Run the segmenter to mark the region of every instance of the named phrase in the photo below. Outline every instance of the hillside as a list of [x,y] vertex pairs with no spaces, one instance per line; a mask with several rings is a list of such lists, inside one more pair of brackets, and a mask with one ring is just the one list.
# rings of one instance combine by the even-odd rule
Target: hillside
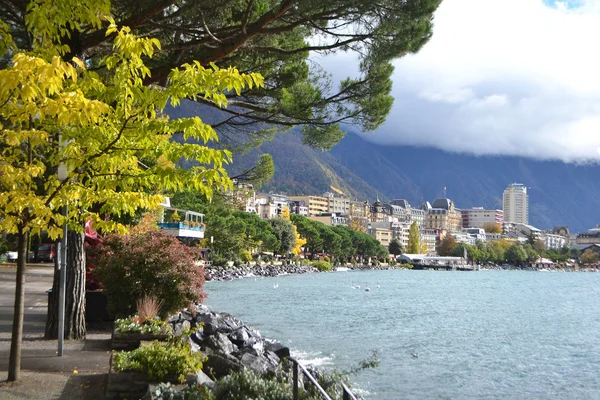
[[[299,135],[293,132],[276,134],[273,140],[242,155],[236,154],[230,172],[234,174],[253,166],[260,154],[267,153],[272,154],[276,169],[274,179],[260,190],[290,194],[319,194],[330,190],[330,185],[336,187],[353,198],[365,200],[404,198],[415,206],[426,200],[431,202],[444,194],[444,187],[447,187],[447,197],[451,198],[460,209],[481,206],[488,208],[501,208],[502,192],[510,182],[519,182],[527,185],[530,198],[530,224],[546,230],[554,226],[565,225],[573,232],[582,232],[600,223],[600,166],[566,164],[556,161],[539,161],[515,157],[478,157],[469,155],[449,153],[429,148],[400,147],[379,145],[365,140],[357,134],[351,133],[329,152],[318,151],[302,144]],[[190,116],[198,114],[209,122],[215,118],[214,111],[203,116],[202,108],[188,101],[176,110],[171,109],[167,112],[173,116]]]

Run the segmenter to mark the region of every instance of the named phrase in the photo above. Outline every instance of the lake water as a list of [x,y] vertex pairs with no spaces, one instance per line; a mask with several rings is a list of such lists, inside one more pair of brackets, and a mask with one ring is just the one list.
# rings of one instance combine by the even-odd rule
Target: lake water
[[580,273],[516,271],[487,271],[471,272],[394,270],[390,271],[355,271],[285,276],[274,278],[251,278],[227,282],[208,282],[206,304],[216,311],[229,312],[260,331],[265,336],[274,338],[289,346],[298,358],[327,368],[346,369],[369,357],[372,349],[377,349],[381,363],[378,368],[362,372],[350,378],[360,395],[374,399],[600,399],[600,273]]

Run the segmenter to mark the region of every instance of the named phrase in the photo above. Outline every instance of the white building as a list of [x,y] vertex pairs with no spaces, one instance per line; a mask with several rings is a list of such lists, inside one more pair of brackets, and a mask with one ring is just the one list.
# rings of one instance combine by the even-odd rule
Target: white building
[[256,194],[256,211],[260,218],[264,219],[268,219],[272,218],[277,215],[281,214],[282,209],[285,207],[289,207],[289,198],[285,195],[269,193],[270,194],[266,194]]
[[527,189],[525,185],[518,183],[512,183],[503,191],[503,201],[504,223],[515,223],[527,225],[528,223],[528,200]]
[[502,210],[492,209],[485,209],[482,207],[474,207],[470,209],[461,209],[462,218],[463,222],[462,223],[463,228],[483,228],[486,223],[495,223],[499,225],[501,230],[503,228],[504,218],[504,214]]

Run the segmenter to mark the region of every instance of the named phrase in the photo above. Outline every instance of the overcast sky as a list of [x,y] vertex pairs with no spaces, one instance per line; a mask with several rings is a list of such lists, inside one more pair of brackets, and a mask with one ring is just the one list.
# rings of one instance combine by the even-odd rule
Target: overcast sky
[[445,150],[478,154],[517,155],[543,159],[558,159],[570,162],[600,161],[600,0],[545,1],[541,0],[445,0],[435,15],[434,37],[419,53],[397,60],[393,81],[394,106],[385,124],[368,138],[376,142],[436,147]]

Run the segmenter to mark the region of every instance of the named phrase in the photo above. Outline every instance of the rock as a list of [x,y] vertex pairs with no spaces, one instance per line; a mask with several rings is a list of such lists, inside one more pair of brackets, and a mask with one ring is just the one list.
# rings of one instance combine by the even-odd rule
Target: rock
[[229,354],[224,354],[214,353],[208,357],[207,360],[203,364],[203,371],[207,374],[215,379],[219,379],[229,374],[242,371],[244,367],[240,360]]
[[271,363],[267,358],[258,356],[247,352],[242,354],[240,360],[243,365],[248,368],[258,372],[264,373],[271,369],[273,369],[273,365]]
[[266,341],[265,344],[265,351],[269,352],[269,351],[274,353],[275,354],[282,360],[285,358],[289,358],[290,356],[290,349],[287,347],[278,342],[274,342]]
[[184,320],[182,321],[177,323],[173,325],[173,331],[175,336],[177,337],[181,336],[184,330],[188,329],[191,325],[189,321],[188,320]]
[[245,344],[250,338],[251,337],[246,327],[240,327],[234,331],[229,334],[228,336],[231,341],[232,342],[240,348],[245,346]]
[[203,342],[203,346],[207,347],[215,351],[215,352],[231,354],[235,350],[234,345],[230,340],[227,335],[221,333],[217,333],[214,335],[208,336]]
[[188,385],[196,384],[200,386],[206,386],[212,388],[215,384],[213,380],[206,375],[203,371],[200,371],[195,374],[191,374],[186,376],[186,381]]

